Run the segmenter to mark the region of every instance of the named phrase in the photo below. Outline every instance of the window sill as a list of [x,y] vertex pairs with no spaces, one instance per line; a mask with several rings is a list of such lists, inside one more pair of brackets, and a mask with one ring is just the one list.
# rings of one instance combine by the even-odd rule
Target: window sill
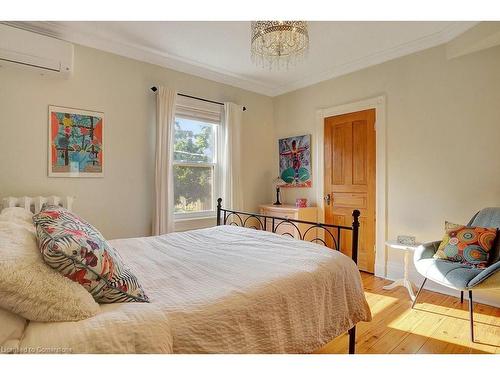
[[212,227],[216,225],[216,215],[211,215],[209,216],[200,217],[182,218],[174,219],[174,231],[179,232],[190,230]]
[[174,223],[181,222],[185,222],[203,220],[216,219],[216,215],[205,215],[207,216],[202,216],[196,217],[198,216],[192,217],[188,217],[174,218]]

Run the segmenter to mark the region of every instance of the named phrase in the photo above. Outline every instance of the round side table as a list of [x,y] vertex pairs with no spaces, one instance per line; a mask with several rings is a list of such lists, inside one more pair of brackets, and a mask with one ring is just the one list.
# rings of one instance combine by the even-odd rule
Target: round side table
[[391,290],[399,286],[405,287],[408,291],[411,300],[413,301],[415,300],[415,296],[413,284],[409,279],[409,271],[410,257],[411,253],[420,245],[420,243],[416,243],[412,245],[406,245],[399,243],[395,241],[389,241],[385,244],[392,248],[397,250],[404,251],[404,275],[402,279],[397,279],[392,283],[388,285],[383,287],[384,290]]

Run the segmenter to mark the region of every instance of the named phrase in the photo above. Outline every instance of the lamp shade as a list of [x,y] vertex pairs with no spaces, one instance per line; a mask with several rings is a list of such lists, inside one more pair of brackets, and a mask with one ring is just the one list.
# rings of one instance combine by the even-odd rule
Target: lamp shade
[[286,183],[282,178],[278,176],[279,177],[276,177],[273,181],[274,185],[279,186],[286,185]]

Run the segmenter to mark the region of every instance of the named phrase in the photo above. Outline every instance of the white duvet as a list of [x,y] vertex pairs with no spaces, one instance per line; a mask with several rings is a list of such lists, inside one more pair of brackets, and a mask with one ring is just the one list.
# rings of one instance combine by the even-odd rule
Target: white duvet
[[79,322],[45,323],[30,322],[20,343],[20,350],[31,348],[62,348],[66,351],[84,353],[300,353],[313,351],[347,330],[360,321],[370,321],[371,315],[364,294],[358,269],[351,259],[340,253],[319,245],[265,232],[231,226],[218,227],[154,237],[123,239],[110,241],[140,280],[152,303],[132,303],[101,305],[101,312],[96,316]]

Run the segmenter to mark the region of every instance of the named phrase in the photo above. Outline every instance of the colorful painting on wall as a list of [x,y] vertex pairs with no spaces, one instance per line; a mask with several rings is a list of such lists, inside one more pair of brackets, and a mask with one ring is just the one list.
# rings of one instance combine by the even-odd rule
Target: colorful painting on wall
[[104,114],[100,112],[94,112],[70,108],[49,106],[49,146],[48,165],[50,177],[103,177],[103,136]]
[[279,173],[282,180],[286,183],[283,187],[312,187],[311,170],[311,135],[301,135],[303,136],[298,136],[281,139],[278,141],[279,153]]

